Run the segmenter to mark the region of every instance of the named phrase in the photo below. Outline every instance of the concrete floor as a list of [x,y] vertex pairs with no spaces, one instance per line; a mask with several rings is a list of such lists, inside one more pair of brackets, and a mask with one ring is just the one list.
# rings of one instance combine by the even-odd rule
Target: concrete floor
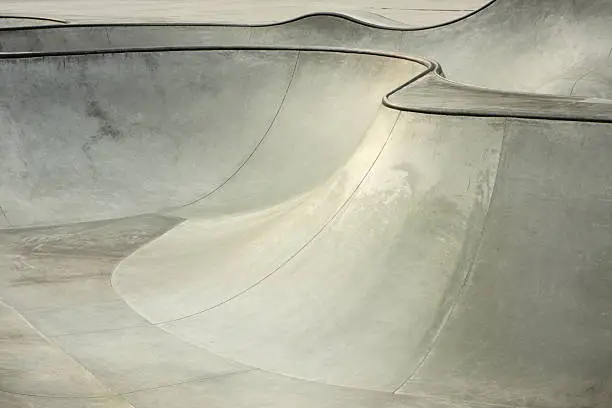
[[0,89],[0,228],[0,408],[310,407],[409,408],[609,408],[612,404],[612,200],[610,196],[612,113],[608,64],[612,1],[500,0],[469,18],[437,29],[411,31],[380,28],[335,16],[316,16],[270,27],[160,26],[68,27],[1,30]]

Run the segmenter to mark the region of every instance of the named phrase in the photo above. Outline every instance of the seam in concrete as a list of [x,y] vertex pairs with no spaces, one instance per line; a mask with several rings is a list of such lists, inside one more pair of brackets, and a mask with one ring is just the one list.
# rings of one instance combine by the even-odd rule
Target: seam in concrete
[[[136,408],[128,401],[121,396],[127,393],[118,393],[113,390],[86,367],[86,365],[58,344],[50,339],[55,338],[63,337],[62,335],[54,336],[47,336],[31,323],[25,316],[12,306],[0,299],[0,304],[3,304],[15,313],[44,340],[50,345],[55,347],[62,352],[65,356],[73,361],[96,380],[102,387],[109,391],[109,394],[88,396],[63,396],[41,395],[23,393],[19,393],[3,390],[0,391],[9,394],[38,398],[60,399],[81,400],[96,400],[114,398],[118,397],[132,408]],[[132,253],[144,245],[157,239],[178,225],[183,222],[179,222],[165,230],[162,229],[155,234],[145,243],[139,246]],[[112,271],[111,273],[99,276],[108,281],[110,288],[116,293],[111,281]],[[128,254],[123,256],[112,258],[118,262],[130,255]],[[146,325],[138,326],[132,328],[149,327],[156,327],[148,322]],[[126,302],[120,295],[117,302]],[[124,327],[116,330],[125,330],[133,327]],[[48,254],[49,255],[62,255],[56,253]],[[75,333],[72,335],[85,334],[87,333]],[[100,259],[110,259],[105,256]],[[193,381],[203,381],[201,378]],[[103,225],[100,226],[94,229],[102,228]],[[83,256],[83,258],[92,258],[87,256]],[[101,330],[99,332],[109,331],[107,330]],[[169,383],[168,387],[173,385]]]
[[[58,334],[50,336],[48,337],[53,338],[61,338],[93,334],[109,333],[125,331],[134,329],[153,328],[157,328],[150,322],[146,321],[142,323],[143,324],[111,328],[95,330],[78,332]],[[138,317],[143,317],[137,313],[130,308]],[[129,307],[125,301],[121,301],[125,304]]]
[[[514,404],[495,403],[489,402],[477,401],[479,400],[465,399],[454,400],[451,398],[447,398],[418,394],[413,394],[407,393],[405,394],[392,394],[399,397],[403,396],[418,399],[422,399],[432,401],[445,403],[449,403],[458,402],[462,404],[478,404],[472,408],[483,408],[487,407],[492,408],[541,408],[534,406],[524,407],[520,407]],[[449,407],[453,407],[455,405],[449,405]]]
[[435,12],[472,12],[476,9],[445,9],[423,8],[412,8],[390,7],[381,7],[379,8],[371,8],[374,10],[391,10],[414,11],[428,11]]
[[[77,396],[62,396],[40,395],[24,393],[13,392],[5,390],[0,391],[10,394],[41,398],[68,399],[106,399],[120,396],[112,390],[112,389],[105,384],[80,361],[59,345],[53,341],[35,326],[20,312],[0,298],[0,304],[4,305],[22,319],[22,321],[51,346],[55,347],[63,353],[66,357],[74,362],[99,383],[100,386],[106,389],[109,393],[104,395],[86,396],[81,397]],[[132,406],[127,400],[125,402]]]
[[[117,394],[112,394],[97,396],[64,396],[60,395],[56,396],[54,395],[34,394],[1,390],[0,389],[0,393],[11,395],[18,396],[33,398],[45,399],[56,400],[70,400],[81,401],[88,400],[92,401],[99,400],[106,400],[121,397],[121,395]],[[128,403],[131,408],[136,408],[124,399],[122,400],[127,403]]]
[[[570,90],[569,96],[573,96],[575,88],[580,81],[584,79],[587,75],[591,73],[591,71],[588,71],[582,75],[577,79],[575,81]],[[611,51],[612,53],[612,50]]]
[[[180,382],[162,385],[154,387],[140,389],[119,393],[102,396],[60,396],[37,394],[14,392],[4,390],[0,390],[0,392],[11,395],[15,395],[29,397],[45,399],[66,400],[101,400],[127,396],[143,392],[147,392],[189,384],[204,382],[223,378],[230,377],[235,375],[244,374],[260,370],[256,368],[250,368],[243,370],[230,372],[217,375],[201,377]],[[134,407],[131,403],[123,398],[124,401],[129,404],[130,407]]]
[[491,212],[491,206],[493,204],[498,184],[501,165],[504,157],[505,147],[505,141],[507,137],[509,118],[504,119],[504,126],[499,157],[497,165],[496,173],[493,187],[487,210],[480,233],[478,246],[476,251],[454,298],[438,329],[432,339],[429,346],[418,363],[411,373],[392,393],[397,394],[406,384],[414,380],[414,378],[423,367],[439,341],[442,334],[448,326],[462,298],[464,297],[466,289],[473,276],[475,265],[481,251],[483,243],[483,239],[489,220]]
[[[227,377],[233,375],[246,373],[259,370],[256,368],[251,368],[223,373],[218,375],[206,376],[174,383],[160,385],[155,387],[138,389],[120,393],[115,392],[103,382],[80,361],[56,343],[51,340],[52,338],[63,337],[63,335],[50,337],[46,335],[37,328],[16,309],[1,299],[0,304],[4,305],[15,314],[42,339],[50,345],[63,352],[64,355],[76,363],[96,380],[101,385],[109,391],[109,394],[83,396],[49,395],[17,392],[0,389],[0,392],[12,395],[16,395],[37,398],[72,400],[99,400],[120,397],[141,392],[150,391],[204,381]],[[146,327],[156,327],[148,323]],[[124,401],[132,406],[128,400]],[[127,328],[117,329],[122,330]]]
[[[30,309],[25,310],[26,313],[31,314],[36,313],[36,314],[56,311],[69,310],[73,309],[75,306],[53,306],[51,307],[42,307]],[[84,307],[93,306],[104,306],[116,304],[126,304],[122,299],[118,298],[119,299],[88,304]],[[108,278],[108,276],[104,276],[101,280],[106,281]],[[53,335],[48,336],[51,337],[58,337]],[[77,308],[81,306],[76,306]]]
[[[244,371],[240,371],[230,375],[246,374],[250,372],[259,372],[265,374],[269,374],[286,378],[291,380],[332,388],[386,395],[391,397],[391,401],[404,399],[405,397],[419,399],[426,401],[431,401],[449,403],[457,401],[448,398],[438,397],[431,395],[396,394],[388,391],[368,389],[361,388],[318,381],[311,379],[301,377],[282,372],[272,371],[248,365],[228,356],[214,352],[205,347],[190,340],[181,337],[170,331],[162,325],[160,328],[176,338],[192,346],[205,350],[209,353],[235,363],[243,365],[249,368]],[[477,403],[479,407],[483,408],[487,407],[494,408],[547,408],[536,406],[524,406],[526,407],[511,405],[499,404],[488,402],[483,402],[472,400],[463,400],[460,402]]]
[[[124,257],[129,256],[129,254],[125,255],[120,254],[118,255],[89,254],[85,253],[88,251],[84,251],[81,254],[58,251],[56,252],[42,251],[38,251],[34,249],[29,251],[28,255],[53,258],[53,257],[70,260],[75,259],[99,260],[103,260],[107,261],[112,260],[121,261]],[[103,276],[102,274],[99,276]]]
[[121,256],[121,257],[113,267],[108,275],[106,275],[108,278],[108,282],[112,291],[124,302],[125,302],[127,306],[131,308],[129,304],[116,288],[113,282],[113,277],[116,271],[124,260],[128,258],[136,252],[145,246],[159,239],[163,236],[171,231],[186,221],[186,219],[181,219],[177,218],[178,222],[171,226],[166,229],[159,231],[154,235],[147,241],[139,245],[135,248],[129,253]]
[[233,173],[220,184],[212,190],[201,197],[178,208],[184,208],[198,203],[208,198],[209,198],[221,189],[229,182],[238,175],[238,174],[254,156],[267,137],[276,122],[285,103],[287,96],[292,85],[299,62],[300,56],[300,51],[297,51],[295,62],[284,94],[274,115],[266,130],[251,152],[243,161]]
[[141,389],[120,393],[121,396],[130,395],[142,392],[146,392],[158,390],[166,388],[170,388],[183,385],[196,383],[209,381],[218,379],[225,378],[237,375],[244,374],[260,370],[256,368],[248,368],[248,369],[236,371],[229,372],[217,375],[201,377],[200,378],[188,380],[176,383]]
[[361,179],[345,201],[331,216],[313,236],[308,240],[295,252],[269,273],[257,281],[246,288],[219,303],[200,311],[189,315],[174,319],[153,323],[156,325],[161,325],[184,320],[196,316],[200,315],[217,308],[243,295],[259,285],[282,269],[307,248],[315,239],[319,237],[322,233],[337,217],[348,205],[352,200],[356,193],[367,178],[388,144],[394,132],[396,126],[402,113],[398,112],[392,127],[384,143],[380,149],[377,155]]

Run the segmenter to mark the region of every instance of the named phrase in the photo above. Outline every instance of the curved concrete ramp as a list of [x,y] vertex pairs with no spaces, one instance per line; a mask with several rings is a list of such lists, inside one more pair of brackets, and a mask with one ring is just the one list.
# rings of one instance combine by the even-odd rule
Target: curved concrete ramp
[[353,14],[328,14],[309,15],[282,23],[262,25],[211,24],[167,26],[147,24],[115,25],[79,25],[21,30],[0,31],[0,47],[9,52],[83,50],[134,47],[200,46],[209,44],[235,46],[312,47],[330,46],[403,53],[440,61],[450,79],[469,84],[509,91],[522,91],[569,96],[612,98],[610,46],[612,42],[612,32],[609,28],[612,17],[612,3],[608,0],[494,0],[455,21],[433,27],[407,28]]
[[[120,264],[113,277],[114,287],[136,311],[171,334],[225,357],[272,372],[328,384],[412,395],[515,406],[603,406],[610,402],[610,341],[609,314],[612,304],[606,295],[609,236],[609,200],[605,180],[611,169],[607,161],[609,125],[498,119],[444,118],[405,113],[399,119],[387,145],[351,198],[312,238],[296,250],[284,241],[299,237],[303,230],[295,220],[308,219],[300,207],[320,207],[318,195],[277,213],[201,221],[190,220],[135,253]],[[297,234],[289,233],[282,225],[289,224]]]
[[[612,406],[612,199],[611,194],[612,105],[605,99],[500,92],[449,82],[434,61],[346,49],[242,47],[5,54],[0,60],[0,170],[0,406],[11,408],[311,407],[404,408],[607,408]],[[256,29],[247,37],[256,42]]]
[[214,200],[225,212],[270,205],[312,189],[350,158],[376,117],[384,94],[427,68],[422,64],[404,59],[362,54],[306,51],[209,50],[197,52],[150,52],[12,59],[1,61],[0,66],[5,82],[5,91],[0,97],[5,108],[0,118],[4,132],[0,148],[11,157],[1,163],[0,202],[10,226],[57,223],[129,216],[194,202],[215,192]]
[[[392,391],[400,386],[410,368],[416,364],[450,306],[474,256],[489,202],[503,134],[503,122],[477,121],[466,126],[453,119],[433,123],[425,117],[402,113],[384,145],[370,145],[365,148],[379,153],[367,170],[340,206],[335,196],[342,193],[335,181],[286,208],[279,209],[273,214],[256,214],[202,221],[190,220],[124,260],[113,276],[114,287],[131,306],[150,321],[188,341],[255,367],[321,382],[354,387]],[[312,212],[320,213],[333,205],[335,210],[317,227]],[[168,263],[181,265],[176,275],[166,273]],[[346,179],[354,164],[350,163],[340,176]],[[205,252],[206,266],[196,260]],[[365,152],[359,151],[355,157],[363,161]],[[189,287],[177,287],[187,280]]]

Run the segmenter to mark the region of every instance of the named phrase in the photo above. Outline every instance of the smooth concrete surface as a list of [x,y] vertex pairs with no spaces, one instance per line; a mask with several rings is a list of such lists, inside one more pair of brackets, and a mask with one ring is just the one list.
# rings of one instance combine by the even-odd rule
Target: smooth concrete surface
[[370,19],[408,26],[432,25],[458,18],[479,8],[487,0],[379,0],[375,2],[364,0],[260,0],[256,1],[242,0],[132,0],[127,2],[120,0],[108,0],[103,3],[96,3],[85,0],[3,0],[0,10],[6,14],[15,14],[51,17],[69,20],[73,23],[110,22],[203,22],[259,23],[278,22],[314,12],[331,11],[353,14]]
[[[341,7],[322,10],[346,13],[346,17],[335,15],[310,16],[287,23],[264,26],[232,25],[219,27],[210,25],[173,27],[137,26],[67,26],[39,29],[5,30],[0,32],[0,45],[4,51],[53,51],[109,48],[162,46],[243,45],[285,47],[312,47],[331,46],[395,52],[432,59],[441,63],[448,78],[458,82],[507,91],[531,92],[569,96],[612,98],[612,80],[610,76],[610,46],[612,39],[609,23],[612,18],[612,3],[608,0],[499,0],[470,6],[476,11],[459,17],[459,21],[433,28],[407,28],[403,24],[371,17],[362,13],[352,13]],[[393,8],[386,17],[393,19]],[[27,7],[22,5],[22,12],[27,12]],[[424,21],[419,26],[429,25]]]
[[[227,285],[213,287],[205,277],[229,268],[214,263],[209,274],[207,267],[199,266],[190,275],[201,275],[203,289],[182,295],[180,301],[160,295],[154,303],[142,284],[144,271],[160,276],[149,267],[158,263],[156,246],[173,249],[188,236],[182,228],[170,232],[123,262],[113,276],[114,287],[136,311],[178,336],[215,352],[264,369],[321,382],[353,387],[392,391],[400,385],[408,368],[418,360],[419,348],[428,338],[448,305],[441,306],[456,294],[459,276],[464,275],[474,252],[489,201],[503,133],[503,124],[480,121],[464,128],[456,127],[453,120],[433,126],[424,118],[402,113],[385,148],[347,204],[340,208],[308,244],[286,254],[282,264],[266,266],[260,273],[274,272],[253,284],[248,279],[238,278],[249,290],[227,291]],[[227,254],[243,252],[226,242],[224,256],[236,271],[259,268],[261,261],[245,256],[233,261]],[[214,292],[225,297],[211,306],[212,297],[196,297],[202,290]],[[199,301],[198,313],[182,306],[191,300],[193,306]],[[430,141],[425,135],[447,129],[445,137],[433,135]],[[239,336],[232,335],[235,327],[241,327]],[[189,220],[180,227],[193,228]],[[162,260],[173,259],[168,253]]]
[[[244,207],[268,206],[309,190],[326,178],[352,155],[380,109],[380,100],[385,93],[426,68],[422,65],[408,60],[370,55],[313,52],[244,50],[230,51],[118,53],[86,56],[10,59],[0,61],[0,69],[7,80],[0,100],[4,108],[0,119],[4,132],[0,148],[8,157],[0,165],[0,199],[5,219],[13,226],[49,224],[128,216],[197,201],[224,186],[213,198],[222,212],[239,211]],[[278,160],[281,156],[293,167],[278,174]],[[319,163],[315,169],[306,171],[314,160]],[[350,74],[352,82],[342,81]]]
[[530,406],[582,406],[605,407],[611,405],[612,387],[610,371],[612,330],[610,313],[612,303],[608,293],[610,286],[610,194],[608,183],[611,168],[609,163],[610,125],[587,123],[532,121],[512,119],[508,121],[495,190],[480,247],[462,297],[456,306],[429,357],[399,392],[414,393],[433,380],[438,383],[429,391],[465,395],[467,386],[472,396]]
[[612,18],[612,3],[608,0],[543,0],[539,1],[521,0],[502,1],[496,1],[480,12],[455,24],[428,31],[405,32],[403,49],[413,55],[421,55],[441,62],[448,77],[456,81],[497,89],[555,94],[610,98],[610,45],[612,38],[609,22]]
[[458,115],[495,116],[508,117],[558,119],[588,121],[610,122],[612,115],[612,100],[603,98],[574,96],[568,97],[531,93],[501,92],[497,90],[456,83],[438,75],[427,75],[417,80],[389,95],[385,100],[386,105],[395,109],[426,113]]
[[[497,90],[456,83],[443,64],[408,56],[404,39],[429,33],[433,52],[437,31],[443,44],[516,6],[510,20],[517,28],[528,20],[527,2],[499,0],[466,20],[430,31],[385,30],[328,14],[268,27],[160,26],[76,27],[1,31],[0,37],[16,47],[0,57],[0,170],[0,408],[302,407],[415,408],[608,408],[612,406],[612,189],[612,115],[605,85],[594,72],[571,88],[597,90],[598,94],[568,97],[534,94],[536,85],[575,69],[564,56],[596,50],[600,36],[579,46],[536,73],[536,65],[500,82]],[[571,23],[575,35],[590,24],[604,35],[605,2],[595,1],[592,9],[557,1],[557,11],[530,32],[535,34]],[[95,51],[103,31],[107,47],[119,38],[126,50],[77,53],[74,43]],[[522,75],[525,93],[503,92]],[[457,49],[447,55],[470,66],[469,58]],[[187,38],[193,48],[145,49],[154,46],[177,46]],[[350,51],[368,46],[397,54]],[[270,41],[285,38],[290,45],[270,47]],[[489,27],[495,37],[505,24]],[[553,4],[543,0],[540,12]]]

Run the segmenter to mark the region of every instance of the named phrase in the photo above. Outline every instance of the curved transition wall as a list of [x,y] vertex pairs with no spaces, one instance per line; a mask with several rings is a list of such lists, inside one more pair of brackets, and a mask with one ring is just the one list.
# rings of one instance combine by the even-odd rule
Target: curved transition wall
[[439,61],[450,79],[470,84],[509,91],[520,91],[605,98],[612,98],[610,46],[612,35],[609,25],[612,15],[612,2],[605,0],[496,0],[476,13],[451,24],[421,29],[388,28],[331,15],[315,15],[281,24],[262,26],[216,26],[212,25],[154,26],[148,25],[76,26],[23,30],[6,30],[0,32],[0,47],[6,51],[54,51],[128,47],[221,45],[284,46],[331,46],[397,52]]
[[418,114],[385,112],[396,122],[392,128],[372,129],[352,159],[327,182],[295,202],[266,211],[205,220],[190,219],[122,262],[113,276],[113,286],[131,306],[150,321],[195,344],[253,366],[326,383],[388,391],[398,388],[412,367],[416,366],[455,299],[469,268],[477,246],[492,191],[504,129],[503,120],[435,120]]
[[[209,219],[192,218],[123,260],[112,277],[113,287],[134,310],[158,327],[190,343],[252,367],[320,383],[464,402],[500,404],[504,406],[606,407],[612,383],[609,313],[612,307],[607,291],[612,206],[607,180],[612,168],[607,158],[612,148],[610,124],[494,118],[446,117],[403,112],[366,174],[348,192],[333,179],[301,199],[267,211]],[[340,174],[349,179],[356,165],[349,162]],[[379,146],[370,135],[363,148]]]
[[[5,79],[0,95],[0,151],[9,152],[0,163],[0,198],[5,226],[27,226],[119,217],[161,210],[158,214],[57,226],[0,230],[0,405],[12,407],[154,408],[180,405],[186,408],[209,406],[467,408],[484,406],[571,408],[606,408],[612,405],[612,351],[610,266],[612,262],[611,125],[608,109],[571,120],[496,117],[452,116],[460,101],[437,100],[426,84],[394,95],[395,108],[380,103],[383,95],[427,69],[422,64],[403,59],[346,52],[250,50],[106,52],[94,55],[13,56],[0,60],[0,73]],[[317,31],[302,31],[314,22],[330,41],[404,41],[415,33],[376,29],[329,17],[314,17],[275,27],[245,28],[115,27],[105,32],[106,41],[146,41],[144,34],[169,29],[171,41],[202,31],[229,40],[245,34],[254,42],[288,29],[286,39],[317,38]],[[493,21],[507,5],[524,6],[508,24],[523,24],[530,12],[526,1],[497,2],[467,21]],[[606,104],[581,105],[581,99],[548,98],[546,106],[566,119]],[[594,8],[570,8],[570,2],[557,2],[560,12],[572,12],[564,23],[551,13],[551,28],[572,23],[582,31]],[[418,91],[429,92],[428,106],[443,105],[446,116],[408,112]],[[494,111],[499,116],[543,106],[535,95],[514,95],[512,110]],[[471,92],[469,100],[504,108],[505,93]],[[557,65],[542,66],[554,78],[569,66],[563,58],[581,53],[568,48]],[[525,79],[529,87],[542,86],[545,75],[538,73]],[[93,42],[99,40],[97,28],[82,28]],[[462,22],[435,30],[460,33]],[[465,96],[468,89],[456,85],[454,95]]]
[[[3,107],[0,118],[3,133],[0,148],[7,155],[0,165],[0,203],[10,226],[50,224],[134,215],[187,204],[211,193],[240,170],[239,179],[258,177],[251,182],[243,182],[240,191],[232,190],[232,182],[218,195],[225,210],[280,202],[320,182],[351,156],[376,116],[383,95],[425,69],[423,65],[411,61],[363,54],[284,51],[151,52],[10,59],[0,60],[0,75],[5,79],[0,101]],[[297,172],[301,174],[299,182],[293,179]]]

